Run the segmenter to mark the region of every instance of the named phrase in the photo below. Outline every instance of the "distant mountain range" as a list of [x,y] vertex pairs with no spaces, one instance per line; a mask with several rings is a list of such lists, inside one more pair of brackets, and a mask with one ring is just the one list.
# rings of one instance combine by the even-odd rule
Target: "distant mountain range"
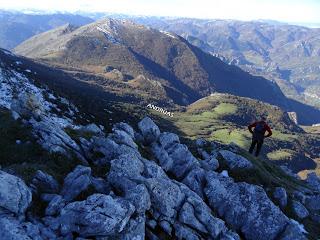
[[11,49],[15,47],[23,41],[35,35],[40,33],[57,27],[68,23],[80,26],[95,21],[90,18],[83,16],[71,14],[62,14],[60,13],[44,15],[45,14],[26,14],[19,12],[0,11],[0,47],[7,49]]
[[219,57],[227,63],[239,66],[244,70],[256,75],[260,75],[268,79],[276,81],[286,96],[315,106],[320,107],[320,28],[311,28],[267,21],[246,22],[230,20],[210,20],[188,19],[176,19],[151,17],[149,18],[133,18],[134,21],[162,30],[173,32],[182,36],[193,44],[210,53]]
[[74,14],[63,13],[47,14],[31,14],[15,12],[0,11],[0,47],[11,49],[32,36],[65,24],[80,26],[90,23],[102,17],[107,16],[118,19],[127,19],[162,30],[175,33],[185,38],[192,44],[230,64],[236,65],[253,74],[262,76],[270,80],[275,80],[286,96],[301,102],[320,107],[320,78],[319,58],[320,50],[320,30],[316,28],[310,28],[299,26],[295,26],[270,20],[262,20],[247,22],[228,20],[204,20],[183,18],[149,17],[141,16],[135,17],[122,14],[78,12]]

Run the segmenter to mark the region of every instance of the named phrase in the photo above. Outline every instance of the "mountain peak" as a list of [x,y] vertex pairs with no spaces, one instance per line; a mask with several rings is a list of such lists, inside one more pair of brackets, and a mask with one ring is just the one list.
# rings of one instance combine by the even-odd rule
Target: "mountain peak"
[[[161,31],[146,27],[126,20],[106,18],[73,30],[69,25],[59,30],[53,30],[36,36],[20,45],[15,49],[17,53],[31,58],[44,59],[49,63],[66,68],[79,69],[108,78],[106,69],[118,69],[126,79],[134,79],[141,74],[147,78],[160,82],[166,91],[168,97],[176,103],[184,105],[192,102],[213,92],[221,92],[256,99],[276,105],[292,112],[291,102],[285,98],[278,85],[261,77],[255,77],[235,66],[231,66],[192,45],[182,38],[167,31]],[[304,111],[311,112],[314,119],[319,117],[319,112],[313,109],[306,109],[302,105],[301,108],[304,113],[297,111],[298,115],[304,115],[300,119],[304,119],[306,115]],[[308,117],[307,121],[314,123],[315,120]],[[61,35],[61,31],[66,33]]]

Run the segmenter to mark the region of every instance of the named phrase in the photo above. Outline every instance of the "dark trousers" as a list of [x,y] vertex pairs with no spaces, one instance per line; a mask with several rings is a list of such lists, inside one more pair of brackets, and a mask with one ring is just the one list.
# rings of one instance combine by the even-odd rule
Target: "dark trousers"
[[255,147],[256,146],[257,146],[256,149],[255,155],[256,157],[260,155],[259,154],[261,150],[263,144],[263,140],[261,141],[262,140],[257,140],[253,138],[252,141],[249,151],[249,153],[251,153],[252,154]]

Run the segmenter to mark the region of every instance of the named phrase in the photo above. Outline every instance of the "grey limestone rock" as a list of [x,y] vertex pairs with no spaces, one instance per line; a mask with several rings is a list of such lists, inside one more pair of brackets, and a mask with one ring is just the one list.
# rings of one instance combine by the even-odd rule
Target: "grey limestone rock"
[[281,208],[284,208],[287,204],[287,194],[285,189],[281,187],[277,187],[274,192],[273,195],[273,196]]
[[58,193],[59,191],[59,185],[57,181],[50,175],[40,170],[38,170],[32,180],[32,184],[36,187],[36,190],[40,193]]
[[249,169],[253,168],[253,164],[250,161],[243,157],[230,151],[226,150],[220,150],[219,152],[220,156],[224,159],[226,163],[231,170],[238,169]]
[[146,117],[138,123],[138,126],[141,132],[143,137],[146,144],[150,144],[158,139],[160,132],[159,127],[148,117]]
[[62,187],[61,194],[66,201],[70,201],[74,199],[76,197],[83,191],[87,189],[91,182],[91,169],[92,168],[79,165],[72,171],[72,172],[68,174],[64,180],[63,189]]
[[309,212],[308,211],[300,202],[293,200],[292,203],[292,209],[294,213],[299,219],[303,219],[309,216]]
[[26,210],[31,202],[32,198],[32,194],[30,190],[26,185],[23,180],[17,177],[0,170],[0,207],[10,211],[16,214],[23,214]]
[[244,183],[235,183],[227,178],[222,178],[212,172],[207,175],[207,181],[208,183],[205,189],[205,192],[211,207],[216,210],[223,219],[236,230],[241,231],[246,239],[273,239],[285,229],[289,222],[289,219],[282,213],[278,207],[274,205],[265,192],[261,187]]
[[131,216],[135,210],[134,206],[129,202],[125,200],[117,198],[113,198],[109,195],[95,194],[87,198],[87,200],[79,202],[71,202],[62,209],[59,217],[59,221],[61,228],[61,234],[65,235],[71,232],[77,232],[81,237],[96,236],[112,236],[121,232],[129,221]]

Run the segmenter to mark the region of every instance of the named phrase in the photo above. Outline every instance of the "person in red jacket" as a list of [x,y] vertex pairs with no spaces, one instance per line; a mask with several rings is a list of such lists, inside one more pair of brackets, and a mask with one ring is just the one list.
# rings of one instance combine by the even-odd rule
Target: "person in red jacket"
[[[256,147],[255,155],[256,157],[259,156],[263,143],[265,138],[269,137],[272,135],[272,131],[268,124],[266,122],[266,117],[261,117],[261,121],[257,121],[248,126],[250,133],[252,133],[252,142],[250,147],[249,152],[250,153],[252,154],[255,147]],[[268,133],[266,136],[265,133],[268,132]]]

